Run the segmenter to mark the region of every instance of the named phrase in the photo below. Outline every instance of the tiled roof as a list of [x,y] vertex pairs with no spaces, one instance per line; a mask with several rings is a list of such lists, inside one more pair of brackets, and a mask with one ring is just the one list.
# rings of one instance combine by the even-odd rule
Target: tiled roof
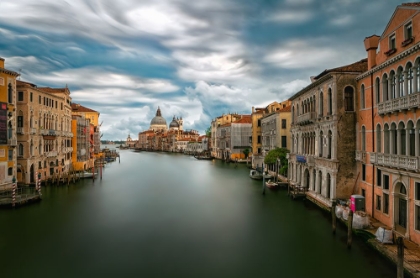
[[66,93],[68,89],[69,88],[58,88],[42,87],[38,87],[39,90],[49,93]]
[[367,60],[366,58],[352,64],[347,65],[331,69],[327,69],[325,70],[315,77],[313,78],[316,80],[327,74],[331,72],[359,72],[361,73],[367,71],[368,67],[367,66]]
[[32,87],[36,87],[35,88],[37,87],[35,84],[19,80],[15,80],[17,81],[17,86],[28,86],[28,85]]
[[250,115],[243,115],[242,118],[234,122],[235,123],[252,123],[252,120]]
[[97,111],[91,109],[83,106],[79,104],[73,103],[72,102],[71,107],[73,112],[96,112],[97,114]]
[[290,106],[286,106],[286,107],[279,110],[278,112],[291,112],[291,106],[289,105]]
[[403,3],[400,5],[404,6],[419,7],[420,7],[420,2],[415,2],[413,3]]

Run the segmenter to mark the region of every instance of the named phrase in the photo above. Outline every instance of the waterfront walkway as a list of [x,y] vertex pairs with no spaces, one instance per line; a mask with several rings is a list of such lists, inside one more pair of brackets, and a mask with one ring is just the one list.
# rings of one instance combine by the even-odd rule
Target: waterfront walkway
[[[420,246],[410,240],[404,239],[404,266],[405,270],[411,277],[420,278]],[[377,250],[386,257],[396,264],[397,264],[398,252],[398,248],[396,243],[390,244],[386,244],[382,243],[377,240],[375,234],[379,227],[390,229],[389,227],[384,227],[383,224],[374,219],[370,219],[371,227],[364,230],[372,234],[375,238],[369,239],[367,243]]]

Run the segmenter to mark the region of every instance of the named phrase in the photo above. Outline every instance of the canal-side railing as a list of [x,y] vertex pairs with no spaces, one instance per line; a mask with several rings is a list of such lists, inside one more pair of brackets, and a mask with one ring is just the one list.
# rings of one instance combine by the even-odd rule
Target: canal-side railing
[[[25,200],[33,198],[37,196],[40,196],[39,192],[33,187],[20,187],[22,188],[17,188],[15,192],[15,202],[17,203],[23,200]],[[0,191],[0,205],[11,204],[13,200],[12,199],[13,190],[4,190],[4,191]]]

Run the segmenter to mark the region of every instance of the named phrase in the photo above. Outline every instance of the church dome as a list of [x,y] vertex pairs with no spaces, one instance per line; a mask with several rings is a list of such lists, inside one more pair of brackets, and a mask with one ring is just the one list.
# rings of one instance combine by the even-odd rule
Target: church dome
[[175,118],[175,116],[174,116],[172,121],[169,126],[169,128],[179,128],[179,125]]
[[158,109],[156,113],[156,115],[151,121],[150,128],[153,129],[164,129],[166,130],[167,125],[166,120],[162,117],[161,112],[159,106]]

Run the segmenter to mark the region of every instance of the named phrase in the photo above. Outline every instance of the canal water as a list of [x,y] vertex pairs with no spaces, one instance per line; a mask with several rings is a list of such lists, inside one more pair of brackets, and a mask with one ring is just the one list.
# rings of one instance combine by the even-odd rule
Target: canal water
[[104,166],[102,180],[84,180],[72,185],[43,187],[43,198],[41,202],[14,209],[0,211],[0,277],[7,277],[306,277],[366,278],[383,277],[396,277],[395,267],[366,246],[362,241],[356,238],[350,250],[346,246],[346,228],[339,224],[336,236],[332,236],[330,217],[306,201],[294,201],[289,198],[286,190],[268,191],[262,196],[262,182],[250,180],[246,165],[227,164],[220,161],[199,161],[190,156],[175,154],[142,152],[138,153],[128,150],[120,150],[121,159]]

